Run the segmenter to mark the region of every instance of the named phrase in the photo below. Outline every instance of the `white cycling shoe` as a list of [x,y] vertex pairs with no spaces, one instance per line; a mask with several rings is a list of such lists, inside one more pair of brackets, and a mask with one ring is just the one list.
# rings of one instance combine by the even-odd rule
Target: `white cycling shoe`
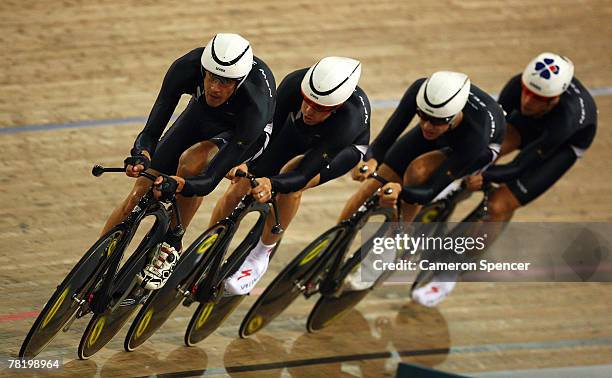
[[271,245],[264,245],[260,240],[256,247],[252,250],[238,270],[231,276],[225,280],[225,295],[244,295],[248,294],[263,276],[267,269],[269,262],[270,254],[273,249],[275,244]]
[[177,263],[180,256],[175,248],[164,242],[160,244],[151,261],[138,276],[141,286],[148,290],[157,290],[163,287],[167,281]]
[[362,261],[357,268],[347,275],[344,282],[343,290],[348,291],[357,291],[366,290],[372,287],[384,272],[384,270],[374,268],[374,264],[378,259],[384,263],[391,263],[395,261],[398,251],[394,249],[386,251],[382,254],[375,254],[371,252]]
[[426,307],[435,307],[445,299],[452,291],[456,285],[455,280],[451,281],[447,278],[444,279],[445,283],[435,279],[433,281],[423,286],[412,291],[411,296],[414,301]]
[[[366,277],[366,272],[363,272],[368,268],[362,268],[368,265],[359,264],[357,268],[346,277],[344,283],[343,290],[348,291],[357,291],[366,290],[370,288],[375,284],[376,278],[382,274],[382,271],[376,271],[372,272],[376,275],[372,280],[368,279],[362,282],[362,277]],[[371,277],[368,273],[367,277]]]

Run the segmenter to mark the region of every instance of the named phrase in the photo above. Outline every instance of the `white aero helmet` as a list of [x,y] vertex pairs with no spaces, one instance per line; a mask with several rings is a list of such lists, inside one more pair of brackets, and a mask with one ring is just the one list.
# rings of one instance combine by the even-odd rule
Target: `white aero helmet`
[[240,85],[250,71],[253,65],[253,53],[248,41],[238,34],[220,33],[212,38],[206,46],[201,57],[201,63],[204,69],[216,75],[227,78],[236,79],[242,79]]
[[355,89],[359,80],[361,72],[361,63],[354,59],[343,57],[325,57],[308,70],[301,83],[301,88],[304,98],[318,105],[325,107],[334,107],[343,103],[351,96]]
[[522,82],[529,90],[538,95],[545,97],[555,97],[561,95],[569,86],[573,77],[574,71],[574,64],[566,57],[552,53],[546,52],[539,55],[529,63],[523,72],[522,77]]
[[438,71],[433,74],[423,82],[417,94],[416,103],[419,110],[433,118],[447,119],[454,116],[460,112],[466,104],[470,90],[471,82],[467,75],[463,73],[444,71]]

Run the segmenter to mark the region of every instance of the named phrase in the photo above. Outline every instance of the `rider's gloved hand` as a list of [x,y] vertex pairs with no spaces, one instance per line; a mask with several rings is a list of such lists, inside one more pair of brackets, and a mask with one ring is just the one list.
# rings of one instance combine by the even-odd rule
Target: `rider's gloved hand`
[[138,177],[139,173],[144,171],[148,169],[151,165],[151,161],[149,153],[145,150],[139,150],[131,149],[131,156],[124,160],[124,164],[126,171],[126,175],[133,177]]
[[164,174],[160,174],[154,183],[153,193],[156,199],[164,201],[170,199],[175,193],[180,192],[185,182],[183,178],[176,176],[169,176]]

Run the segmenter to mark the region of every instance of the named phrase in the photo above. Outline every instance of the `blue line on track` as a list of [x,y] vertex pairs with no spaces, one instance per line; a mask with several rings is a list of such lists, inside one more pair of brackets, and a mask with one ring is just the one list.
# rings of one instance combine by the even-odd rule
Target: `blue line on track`
[[[73,129],[97,127],[108,126],[122,125],[145,124],[147,117],[127,117],[125,118],[103,119],[88,120],[66,123],[44,124],[35,124],[12,127],[0,128],[0,134],[12,134],[26,132],[46,131],[64,129]],[[387,109],[396,107],[400,100],[374,100],[370,102],[373,109]],[[590,90],[591,94],[596,97],[612,95],[612,87],[602,87],[600,88],[594,88]],[[492,94],[496,99],[498,94]]]

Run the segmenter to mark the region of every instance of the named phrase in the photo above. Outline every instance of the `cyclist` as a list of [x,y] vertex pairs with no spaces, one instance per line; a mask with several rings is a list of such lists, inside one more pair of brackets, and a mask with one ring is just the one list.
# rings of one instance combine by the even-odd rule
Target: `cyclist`
[[[494,165],[484,172],[467,178],[468,188],[472,190],[479,190],[485,181],[503,183],[489,196],[487,221],[498,222],[505,222],[510,220],[517,209],[528,204],[546,191],[565,174],[590,146],[596,133],[597,115],[596,104],[586,88],[574,76],[574,64],[566,57],[551,53],[542,53],[528,63],[523,72],[510,79],[501,92],[499,102],[506,112],[508,130],[503,142],[500,156],[519,149],[519,154],[508,164]],[[437,304],[450,293],[454,285],[437,286],[437,290],[431,291],[427,296],[427,303]]]
[[575,65],[566,57],[551,53],[542,53],[532,60],[521,74],[514,76],[504,87],[499,98],[499,102],[507,113],[508,131],[502,145],[501,156],[520,148],[520,152],[510,163],[493,166],[483,174],[468,178],[469,189],[479,190],[483,181],[504,183],[489,197],[488,214],[490,221],[509,221],[518,207],[524,206],[545,192],[568,171],[590,146],[595,136],[597,124],[597,109],[594,100],[585,87],[573,75]]
[[[496,159],[505,133],[505,122],[503,110],[492,97],[471,83],[467,75],[457,72],[439,71],[426,78],[418,79],[407,89],[398,106],[379,135],[370,146],[365,164],[369,169],[365,174],[358,172],[360,166],[355,167],[354,175],[365,179],[373,170],[388,181],[383,187],[393,189],[392,194],[381,194],[381,206],[393,206],[400,197],[403,222],[411,222],[423,205],[433,200],[456,180],[473,173],[484,169]],[[346,219],[370,196],[383,185],[378,181],[371,179],[365,181],[357,192],[349,199],[342,212],[341,219]],[[362,290],[370,287],[374,283],[361,280],[361,268],[347,278],[345,287],[349,290]],[[418,125],[399,137],[416,114],[419,118]],[[374,276],[383,272],[368,272],[367,277]]]
[[[285,76],[278,89],[277,106],[274,117],[275,128],[271,143],[262,155],[240,168],[257,176],[258,186],[251,189],[248,180],[236,180],[217,204],[211,219],[211,225],[230,212],[244,194],[252,193],[259,202],[267,202],[271,197],[272,190],[278,193],[277,201],[282,228],[286,229],[297,212],[303,191],[329,181],[346,173],[359,162],[366,150],[369,141],[370,105],[366,94],[357,85],[361,72],[361,62],[343,57],[326,57],[311,67],[298,70]],[[238,270],[226,280],[225,289],[229,295],[240,295],[248,293],[259,280],[267,269],[270,253],[280,236],[272,234],[271,230],[275,215],[270,215],[268,219],[261,239]]]
[[[146,170],[158,176],[154,193],[157,198],[178,192],[177,203],[182,216],[183,226],[187,227],[201,202],[201,198],[193,197],[208,195],[232,167],[258,156],[266,146],[271,135],[276,88],[272,72],[262,60],[254,56],[249,42],[238,34],[219,34],[214,36],[205,47],[196,48],[174,62],[166,74],[159,93],[143,130],[137,137],[129,157],[125,161],[127,176],[138,177],[139,172]],[[180,237],[170,238],[159,246],[152,261],[139,276],[147,289],[158,289],[165,283],[178,259],[182,244]],[[103,230],[104,234],[127,215],[152,184],[145,178],[138,178],[130,194],[112,213]],[[161,136],[182,94],[192,95],[189,103],[168,131]]]

